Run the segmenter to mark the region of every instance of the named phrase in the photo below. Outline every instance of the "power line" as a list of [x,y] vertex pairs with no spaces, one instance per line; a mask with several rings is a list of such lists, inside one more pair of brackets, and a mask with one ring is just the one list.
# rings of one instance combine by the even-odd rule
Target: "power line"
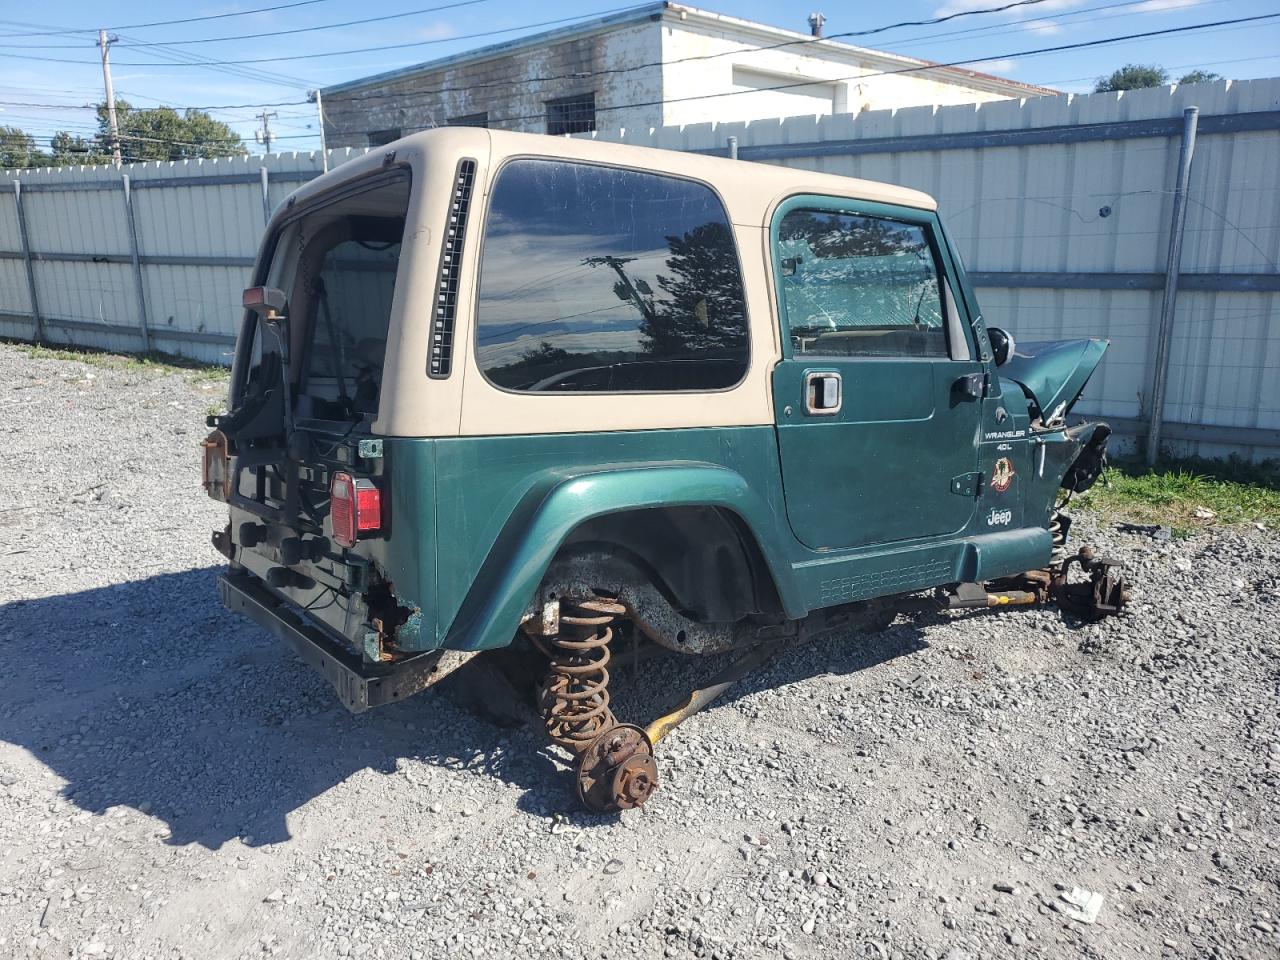
[[[293,2],[243,11],[170,20],[114,26],[108,29],[115,30],[143,29],[151,27],[184,24],[245,16],[317,4],[329,0],[297,0]],[[70,28],[66,29],[51,29],[30,33],[10,33],[3,36],[39,36],[81,33],[93,33],[97,31],[83,28]]]
[[[262,69],[218,64],[202,54],[181,50],[172,49],[165,45],[161,45],[152,51],[157,55],[166,57],[176,65],[191,64],[204,66],[212,71],[255,81],[304,89],[314,85],[312,81],[293,76],[270,72]],[[136,39],[125,34],[124,39],[130,40]]]
[[[973,38],[976,34],[986,37],[1025,32],[1020,28],[1028,24],[1049,23],[1078,18],[1092,13],[1128,7],[1146,8],[1105,17],[1092,18],[1091,23],[1095,20],[1113,19],[1172,11],[1174,7],[1154,8],[1149,6],[1150,0],[1123,0],[1123,2],[1110,3],[1092,7],[1068,9],[1056,14],[1010,20],[984,26],[932,34],[919,35],[894,40],[895,46],[910,44],[926,45],[936,40],[940,43],[951,43]],[[1229,0],[1200,0],[1198,6],[1202,7],[1222,3]]]
[[[711,54],[703,54],[665,60],[651,61],[626,67],[612,68],[587,73],[583,72],[535,77],[512,78],[458,86],[444,86],[429,90],[419,90],[398,94],[369,94],[348,98],[348,102],[387,99],[409,102],[416,97],[429,97],[444,93],[466,92],[493,87],[509,88],[515,82],[526,84],[588,79],[601,76],[611,76],[687,62],[708,60],[750,52],[764,51],[840,38],[871,35],[907,26],[941,23],[962,17],[1001,12],[1016,7],[1039,3],[1045,0],[1023,0],[1001,6],[960,12],[926,21],[904,21],[865,30],[830,34],[821,38],[807,37],[753,47],[743,47]],[[1097,10],[1115,7],[1140,5],[1150,0],[1124,0],[1124,2],[1091,8]],[[1068,14],[1060,14],[1052,17],[1032,18],[1036,20],[1051,20]],[[920,59],[891,53],[889,55],[909,60]],[[943,33],[932,36],[943,37],[953,34]],[[974,33],[973,29],[955,33]],[[988,26],[976,30],[989,30],[994,28]],[[1029,19],[1013,23],[1033,22]]]
[[[363,94],[346,98],[344,104],[358,104],[371,101],[390,100],[409,105],[420,99],[428,99],[444,93],[467,92],[490,87],[509,88],[514,80],[510,78],[505,80],[459,86],[443,86],[427,90],[418,90],[400,94]],[[917,61],[920,65],[843,77],[825,79],[819,82],[832,83],[956,66],[980,64],[989,60],[1030,54],[991,54],[970,59],[947,62]],[[622,68],[611,68],[590,73],[563,74],[520,79],[525,84],[555,82],[572,79],[580,80],[666,65],[683,60],[659,61]],[[629,104],[624,106],[651,106],[661,103],[680,102],[755,92],[769,91],[811,85],[816,81],[808,79],[795,83],[679,98],[668,98],[663,101],[652,101],[642,104]],[[1271,13],[1260,18],[1244,18],[1175,28],[1089,42],[1085,45],[1096,45],[1172,32],[1178,32],[1277,16]],[[540,118],[542,114],[526,117],[516,117],[490,123],[507,122]],[[1076,45],[1045,48],[1044,52],[1055,52],[1068,49],[1076,49]],[[683,59],[699,60],[725,54],[714,54]],[[626,108],[620,106],[596,108],[600,111]],[[812,38],[804,38],[804,41],[790,41],[787,43],[812,42]],[[743,49],[729,52],[741,54]],[[770,49],[773,47],[763,47],[754,49]],[[890,27],[876,28],[885,31]],[[977,13],[988,11],[971,11]]]
[[[1274,19],[1280,16],[1280,12],[1249,17],[1236,18],[1135,33],[1100,39],[997,54],[987,54],[973,58],[939,63],[928,63],[896,69],[829,79],[824,82],[839,82],[910,73],[940,68],[969,65],[993,59],[1025,57],[1112,44],[1131,40],[1170,35]],[[598,113],[632,108],[780,90],[810,85],[812,80],[766,87],[637,102],[597,107]],[[511,123],[526,120],[544,119],[545,114],[532,114],[490,120],[491,124]],[[312,139],[314,135],[294,135],[275,138],[280,140],[293,139]],[[372,132],[355,130],[346,133],[353,134]]]
[[[540,27],[581,21],[633,9],[633,7],[615,7],[586,16],[577,16],[526,24],[509,28],[462,35],[396,44],[314,54],[304,54],[235,60],[207,60],[208,63],[228,66],[261,63],[272,63],[289,60],[319,59],[328,57],[424,46],[461,40],[487,37]],[[6,54],[17,59],[64,63],[82,63],[83,61],[70,59],[17,54]],[[126,66],[158,66],[153,62],[122,62],[117,65]]]
[[[999,54],[986,54],[975,58],[944,63],[928,63],[892,70],[833,79],[826,82],[862,79],[878,76],[917,72],[941,67],[960,66],[1006,57],[1024,57],[1111,44],[1123,41],[1175,34],[1273,19],[1280,17],[1280,13],[1208,22],[1080,42]],[[681,102],[764,91],[777,90],[808,85],[812,80],[757,89],[697,95],[660,101],[635,102],[597,108],[602,112],[674,102]],[[237,104],[218,107],[203,107],[198,109],[230,109],[269,106],[278,104]],[[543,113],[519,117],[510,117],[490,122],[506,123],[529,119],[541,119]],[[27,106],[49,106],[66,107],[69,105],[48,105],[11,101],[0,101]],[[310,139],[312,135],[298,135],[279,139]],[[277,105],[301,105],[301,101],[285,101]],[[1241,58],[1246,59],[1267,59],[1263,58]]]
[[[1113,44],[1126,41],[1186,33],[1218,27],[1226,27],[1280,18],[1280,12],[1180,26],[1059,45],[995,54],[987,54],[973,58],[936,63],[927,63],[890,70],[823,79],[824,84],[868,79],[880,76],[899,75],[949,67],[961,67],[996,59],[1026,57]],[[755,88],[668,98],[597,107],[597,113],[627,109],[783,90],[813,85],[814,80],[806,80]],[[508,123],[545,118],[545,113],[490,119],[491,124]],[[354,133],[371,131],[349,131]]]
[[[152,41],[142,40],[120,45],[121,47],[142,48],[157,46],[184,46],[194,44],[235,41],[297,34],[371,24],[484,3],[491,0],[458,0],[452,3],[394,14],[350,20],[336,23],[266,32],[184,40]],[[0,44],[2,46],[20,49],[77,49],[81,44]]]
[[[1231,64],[1264,60],[1280,59],[1280,53],[1275,53],[1268,55],[1193,63],[1187,63],[1179,65],[1170,65],[1163,68],[1172,71],[1194,69],[1213,66],[1221,66]],[[1096,79],[1096,75],[1080,77],[1064,78],[1047,81],[1047,83],[1069,83]]]
[[[477,39],[521,30],[554,25],[602,16],[634,9],[630,7],[608,9],[589,15],[537,22],[502,30],[494,30],[435,39],[308,54],[216,61],[221,64],[236,65],[323,58],[412,48],[468,39]],[[978,10],[963,11],[928,20],[905,21],[865,30],[843,32],[822,37],[804,37],[749,49],[767,50],[796,45],[809,44],[841,38],[870,36],[907,26],[931,25],[967,16],[1001,12],[1014,8],[1040,4],[1047,0],[1013,0],[1002,5]],[[727,53],[686,57],[674,62],[688,60],[713,59]],[[121,62],[120,65],[143,66],[147,64]]]

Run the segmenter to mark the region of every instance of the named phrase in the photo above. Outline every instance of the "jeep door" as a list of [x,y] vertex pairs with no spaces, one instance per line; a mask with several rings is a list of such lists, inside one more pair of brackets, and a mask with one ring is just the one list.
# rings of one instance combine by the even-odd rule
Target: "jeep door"
[[952,279],[955,273],[934,212],[829,197],[803,196],[786,199],[773,216],[770,235],[783,355],[773,374],[775,416],[789,522],[798,540],[813,549],[857,547],[956,534],[967,526],[975,508],[983,364],[976,360],[972,336]]

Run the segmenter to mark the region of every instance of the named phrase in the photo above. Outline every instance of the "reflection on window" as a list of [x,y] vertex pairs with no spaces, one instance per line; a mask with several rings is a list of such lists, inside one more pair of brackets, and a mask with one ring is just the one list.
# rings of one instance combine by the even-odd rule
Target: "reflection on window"
[[722,389],[741,381],[748,364],[748,336],[741,272],[727,215],[715,194],[704,185],[652,174],[557,161],[521,160],[504,166],[491,199],[482,257],[476,352],[480,367],[493,383],[509,389],[546,392],[688,391]]
[[780,226],[777,253],[780,264],[779,284],[794,353],[824,356],[889,356],[944,357],[948,355],[936,264],[923,227],[880,218],[800,208],[787,213]]

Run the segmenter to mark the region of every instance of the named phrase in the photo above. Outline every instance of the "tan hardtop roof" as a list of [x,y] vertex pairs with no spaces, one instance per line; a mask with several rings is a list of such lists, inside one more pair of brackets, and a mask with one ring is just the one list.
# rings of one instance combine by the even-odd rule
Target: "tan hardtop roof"
[[587,139],[463,127],[443,127],[412,134],[339,166],[299,188],[293,195],[298,202],[380,168],[389,153],[395,152],[397,162],[407,161],[416,168],[436,156],[456,158],[471,153],[489,154],[488,162],[495,167],[512,155],[558,157],[680,175],[708,182],[722,195],[735,222],[761,225],[760,214],[788,195],[811,193],[898,205],[925,210],[936,210],[936,201],[928,194],[901,186],[781,166]]

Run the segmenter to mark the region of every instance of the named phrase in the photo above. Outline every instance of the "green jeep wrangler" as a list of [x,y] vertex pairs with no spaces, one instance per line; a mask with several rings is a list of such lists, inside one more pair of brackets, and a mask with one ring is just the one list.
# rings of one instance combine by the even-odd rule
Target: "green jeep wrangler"
[[[1117,610],[1125,593],[1114,564],[1064,550],[1068,521],[1054,503],[1091,485],[1101,471],[1109,427],[1064,419],[1107,347],[1097,339],[1024,345],[984,323],[974,293],[929,196],[904,188],[786,168],[602,143],[453,127],[413,135],[328,172],[295,192],[272,217],[257,259],[234,363],[229,410],[204,443],[204,488],[229,507],[229,524],[212,538],[230,566],[219,582],[223,602],[273,631],[325,674],[352,711],[407,698],[486,650],[539,661],[536,695],[550,738],[577,754],[577,792],[591,810],[639,806],[658,785],[652,742],[771,652],[833,626],[882,621],[900,598],[930,590],[945,607],[982,607],[1053,600],[1091,618]],[[737,651],[727,675],[645,729],[616,721],[610,709],[608,660],[622,638],[691,655]]]

